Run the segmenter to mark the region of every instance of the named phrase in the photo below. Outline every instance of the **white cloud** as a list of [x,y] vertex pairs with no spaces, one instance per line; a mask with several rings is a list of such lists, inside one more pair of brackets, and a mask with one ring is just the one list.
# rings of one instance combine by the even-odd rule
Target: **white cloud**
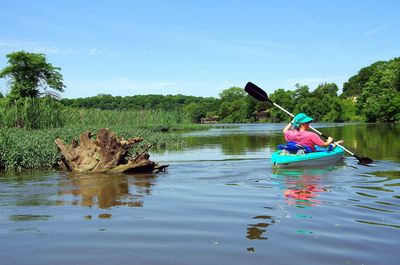
[[365,34],[365,36],[366,38],[376,34],[388,28],[388,25],[387,25],[377,28],[371,30]]
[[269,41],[267,40],[257,40],[245,37],[245,36],[240,37],[227,35],[217,35],[219,36],[212,35],[199,31],[188,30],[183,28],[175,28],[174,34],[170,34],[169,37],[175,37],[175,38],[185,42],[191,42],[193,46],[201,46],[205,48],[222,52],[228,52],[234,54],[266,57],[271,58],[280,59],[283,57],[291,56],[290,52],[295,48],[289,44]]
[[90,56],[113,56],[117,55],[117,53],[112,51],[108,51],[101,49],[95,48],[91,48],[93,49],[88,50],[87,54]]
[[49,54],[55,54],[59,53],[59,49],[53,46],[48,46],[40,43],[24,41],[6,40],[0,40],[0,53],[8,53],[20,50],[24,50],[28,52],[42,53]]
[[93,81],[89,80],[85,81],[69,82],[67,81],[65,82],[67,87],[66,91],[63,96],[69,98],[85,97],[94,96],[100,94],[110,94],[114,96],[124,96],[142,94],[177,94],[177,89],[178,85],[174,82],[169,81],[147,82],[138,82],[130,80],[126,78],[119,78],[117,79],[113,79],[102,81]]
[[95,48],[91,48],[93,49],[90,49],[88,53],[89,53],[90,56],[94,56],[98,55],[99,51]]
[[209,49],[209,50],[221,52],[228,52],[234,54],[266,57],[271,58],[280,58],[292,55],[288,53],[294,48],[291,44],[277,42],[266,40],[259,40],[245,36],[221,35],[210,34],[204,31],[191,29],[183,26],[171,26],[165,25],[161,27],[152,27],[148,25],[131,25],[128,27],[124,24],[112,23],[108,23],[107,26],[119,30],[127,31],[146,36],[153,36],[170,41],[172,40],[181,44],[187,44],[188,47]]
[[11,40],[0,40],[0,52],[5,54],[17,51],[23,50],[28,52],[48,54],[73,55],[78,55],[101,56],[115,56],[119,54],[115,51],[111,51],[98,48],[92,48],[88,50],[77,50],[69,48],[64,49],[60,49],[56,47],[36,42],[25,41]]

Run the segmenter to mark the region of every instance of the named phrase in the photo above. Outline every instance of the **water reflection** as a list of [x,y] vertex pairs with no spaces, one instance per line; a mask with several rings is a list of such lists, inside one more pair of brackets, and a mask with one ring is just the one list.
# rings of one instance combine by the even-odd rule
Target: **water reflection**
[[272,216],[263,215],[259,216],[253,217],[253,219],[255,219],[260,222],[255,223],[257,224],[249,224],[247,229],[247,233],[246,237],[251,240],[264,240],[268,239],[268,238],[264,236],[264,232],[266,232],[268,227],[276,222],[273,218]]
[[67,195],[73,195],[73,199],[63,199],[59,201],[59,204],[64,204],[79,205],[87,207],[97,206],[100,208],[110,208],[114,206],[118,206],[143,207],[143,197],[150,194],[153,186],[157,178],[157,175],[151,174],[129,175],[117,175],[113,174],[109,175],[105,174],[71,174],[59,183],[61,189],[58,193],[61,197],[67,198]]
[[[316,206],[323,202],[316,198],[323,192],[327,192],[328,188],[324,185],[326,176],[337,167],[327,167],[325,168],[321,168],[308,170],[284,169],[275,169],[272,175],[272,180],[282,192],[286,204],[298,208],[306,208]],[[276,223],[278,217],[270,215],[260,215],[253,217],[254,222],[251,222],[247,227],[247,233],[246,238],[250,240],[266,240],[269,238],[265,235],[269,227]],[[284,216],[289,217],[292,215],[282,207],[278,209],[284,212]],[[312,218],[308,215],[296,215],[300,218]],[[250,247],[246,249],[250,252],[255,252],[255,247]],[[271,183],[271,179],[266,179],[266,185],[270,187]],[[312,233],[311,231],[299,230],[298,233]],[[261,186],[263,181],[257,180],[257,187]],[[275,210],[269,207],[264,207],[266,210]]]
[[324,186],[324,182],[323,179],[325,175],[334,169],[334,167],[326,167],[328,168],[309,170],[284,170],[280,169],[276,170],[273,176],[281,181],[284,186],[283,195],[284,193],[285,200],[288,205],[293,205],[297,207],[311,207],[323,203],[317,199],[320,193],[328,191],[328,188]]
[[[345,139],[344,146],[355,153],[378,160],[385,160],[400,161],[400,141],[397,140],[400,133],[400,124],[353,124],[334,123],[330,124],[314,124],[315,128],[325,127],[320,130],[325,134],[331,136],[335,139]],[[266,148],[270,148],[275,151],[276,146],[284,142],[284,139],[281,131],[285,124],[259,124],[255,125],[239,125],[239,128],[229,129],[224,130],[224,133],[210,134],[210,131],[199,132],[193,135],[189,134],[186,138],[187,147],[192,148],[202,148],[206,145],[210,145],[219,146],[225,155],[242,155],[249,151],[260,151]],[[250,129],[254,126],[257,130]]]
[[205,142],[209,146],[219,146],[221,149],[224,155],[241,155],[247,152],[261,151],[267,147],[274,149],[278,145],[284,140],[282,134],[270,133],[271,134],[259,135],[243,134],[225,135],[221,135],[213,137],[205,136],[186,137],[187,147],[192,148],[203,148]]
[[54,216],[48,215],[44,215],[26,214],[20,214],[18,215],[11,215],[9,218],[10,221],[18,222],[25,221],[44,221],[48,220]]
[[318,193],[322,192],[327,191],[327,189],[317,184],[309,184],[309,182],[314,183],[321,176],[309,176],[305,175],[300,179],[290,179],[286,180],[287,189],[284,191],[284,195],[287,201],[287,204],[291,205],[304,206],[315,206],[321,203],[320,201],[316,199]]

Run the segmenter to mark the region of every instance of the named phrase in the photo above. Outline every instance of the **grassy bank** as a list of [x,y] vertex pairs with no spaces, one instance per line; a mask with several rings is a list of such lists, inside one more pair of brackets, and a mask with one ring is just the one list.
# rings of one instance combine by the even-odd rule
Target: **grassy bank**
[[121,126],[140,129],[149,129],[155,131],[171,131],[200,129],[204,127],[193,123],[188,115],[182,111],[174,110],[175,111],[151,110],[103,110],[65,107],[59,102],[50,98],[45,98],[33,99],[29,98],[11,101],[4,98],[0,100],[0,128],[14,128],[37,129],[83,126],[89,127],[92,126],[100,126],[104,127],[115,126]]
[[3,100],[0,104],[0,170],[16,170],[20,171],[26,169],[49,169],[56,166],[60,155],[54,143],[55,138],[60,138],[69,144],[74,138],[78,139],[79,135],[88,130],[95,133],[101,128],[108,128],[114,131],[117,135],[127,138],[142,136],[145,140],[133,148],[132,153],[145,144],[152,144],[154,149],[160,148],[172,150],[184,146],[184,140],[178,132],[193,130],[206,129],[206,126],[192,123],[188,117],[182,111],[170,111],[150,110],[144,111],[83,109],[66,107],[54,100],[46,98],[41,99],[26,99],[10,103]]
[[[7,171],[14,170],[20,171],[27,169],[49,169],[57,166],[57,161],[61,157],[53,141],[57,138],[63,139],[65,143],[71,143],[72,139],[77,139],[82,132],[89,130],[95,133],[102,126],[88,126],[82,125],[80,126],[35,130],[27,130],[18,128],[0,129],[0,169]],[[175,133],[156,132],[150,129],[138,129],[133,127],[121,126],[107,126],[119,136],[127,138],[139,136],[144,137],[144,141],[136,145],[131,151],[133,153],[145,144],[153,144],[152,150],[159,148],[172,149],[179,148],[184,145],[184,140],[179,134]]]

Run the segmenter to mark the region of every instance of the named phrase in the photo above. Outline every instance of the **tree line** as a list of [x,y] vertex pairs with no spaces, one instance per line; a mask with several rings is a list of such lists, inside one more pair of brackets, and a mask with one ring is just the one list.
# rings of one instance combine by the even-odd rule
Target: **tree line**
[[[292,113],[304,112],[313,117],[316,121],[325,122],[347,122],[351,121],[368,122],[393,122],[400,121],[400,57],[387,61],[380,61],[363,68],[343,84],[343,92],[339,94],[339,87],[334,83],[323,83],[311,92],[309,86],[296,84],[294,90],[277,89],[269,95],[272,100]],[[267,102],[259,102],[252,98],[241,87],[232,87],[221,92],[218,98],[208,98],[178,95],[142,95],[123,97],[114,97],[110,95],[100,95],[93,97],[73,99],[64,99],[60,101],[66,106],[105,109],[155,109],[168,110],[175,109],[182,110],[189,115],[193,122],[198,122],[203,118],[219,117],[221,122],[257,122],[257,113],[264,112],[262,117],[268,122],[282,122],[288,119],[287,115]]]
[[[18,104],[27,99],[39,99],[45,97],[58,102],[62,106],[73,108],[79,108],[105,110],[141,110],[182,111],[192,122],[197,123],[205,118],[217,119],[221,122],[233,123],[238,122],[256,122],[260,116],[267,122],[280,122],[288,120],[287,115],[266,102],[259,102],[252,98],[240,87],[232,87],[222,91],[218,98],[210,97],[200,97],[181,95],[139,95],[122,97],[103,94],[92,97],[73,99],[61,99],[57,92],[63,92],[65,88],[59,66],[55,67],[47,61],[45,55],[19,51],[7,55],[8,65],[0,71],[0,78],[9,78],[10,92],[1,99],[0,106],[4,110]],[[395,122],[400,120],[400,57],[387,61],[379,61],[361,69],[343,84],[342,93],[339,94],[339,87],[334,83],[322,83],[313,91],[306,85],[296,84],[294,90],[279,88],[269,95],[272,100],[292,113],[304,112],[313,117],[316,121],[327,122],[363,121],[368,122]],[[256,115],[260,113],[264,115]]]

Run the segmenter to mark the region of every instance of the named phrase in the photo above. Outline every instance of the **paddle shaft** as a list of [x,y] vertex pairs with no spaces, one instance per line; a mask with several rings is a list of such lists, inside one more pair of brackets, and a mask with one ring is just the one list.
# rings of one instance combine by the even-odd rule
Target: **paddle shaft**
[[[274,106],[280,109],[289,115],[289,116],[294,117],[294,115],[285,109],[274,102],[270,101]],[[311,126],[309,126],[310,128],[311,129],[318,134],[326,139],[328,139],[328,137],[321,132]],[[356,155],[341,145],[333,141],[333,143],[334,143],[341,148],[353,156],[355,156]]]

